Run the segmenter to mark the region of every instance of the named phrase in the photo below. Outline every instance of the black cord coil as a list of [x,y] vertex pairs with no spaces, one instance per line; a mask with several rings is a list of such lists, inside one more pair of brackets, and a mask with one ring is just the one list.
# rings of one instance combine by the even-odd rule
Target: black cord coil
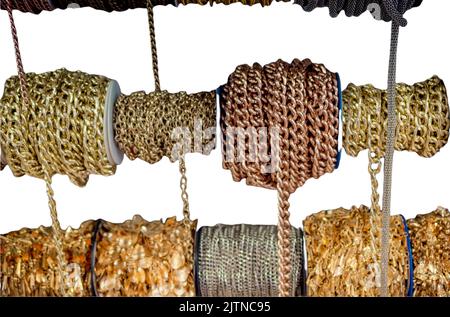
[[[355,16],[355,17],[359,16],[369,9],[375,15],[379,14],[379,18],[387,22],[395,19],[388,5],[386,0],[295,0],[294,3],[300,5],[305,11],[310,12],[317,8],[328,7],[330,12],[330,16],[337,17],[342,10],[348,17]],[[400,15],[402,15],[407,11],[415,7],[420,6],[423,0],[397,0],[392,2],[395,8]]]

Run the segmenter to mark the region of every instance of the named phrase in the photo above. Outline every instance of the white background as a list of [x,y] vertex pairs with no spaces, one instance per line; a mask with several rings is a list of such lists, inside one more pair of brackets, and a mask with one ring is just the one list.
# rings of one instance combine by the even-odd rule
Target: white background
[[[376,21],[367,13],[358,18],[348,18],[342,13],[338,19],[330,19],[327,8],[306,14],[300,7],[287,3],[276,3],[269,7],[235,5],[156,7],[155,14],[162,87],[172,92],[183,90],[190,92],[212,90],[225,83],[238,64],[258,62],[264,64],[281,58],[289,62],[294,58],[310,58],[315,62],[324,63],[330,70],[340,72],[344,89],[350,81],[359,84],[371,83],[380,88],[386,88],[390,24]],[[153,89],[146,11],[142,9],[118,13],[107,13],[87,8],[45,12],[39,15],[15,13],[25,68],[29,72],[44,72],[63,67],[106,76],[118,80],[124,93]],[[62,226],[77,227],[85,220],[101,218],[119,223],[138,213],[150,220],[181,214],[178,167],[166,159],[155,165],[126,159],[113,177],[92,176],[86,188],[77,188],[64,176],[54,176],[54,186]],[[222,169],[220,152],[216,150],[209,158],[198,154],[188,156],[187,160],[191,209],[193,218],[198,218],[200,225],[231,224],[237,223],[276,224],[277,218],[276,192],[251,187],[232,181],[230,172]],[[449,42],[448,38],[450,1],[426,0],[420,8],[411,10],[405,15],[410,24],[400,32],[398,80],[408,83],[425,80],[437,73],[445,82],[450,80]],[[440,205],[449,207],[450,147],[446,147],[434,158],[424,159],[413,153],[396,153],[392,207],[394,213],[401,213],[409,218],[419,213],[428,213]],[[370,203],[370,185],[367,170],[367,154],[363,153],[357,158],[350,158],[344,151],[340,168],[332,174],[308,182],[291,197],[292,223],[298,227],[307,215],[326,209]],[[30,177],[14,178],[7,167],[0,175],[0,233],[24,228],[50,224],[44,182]],[[17,73],[7,14],[0,11],[0,84]]]

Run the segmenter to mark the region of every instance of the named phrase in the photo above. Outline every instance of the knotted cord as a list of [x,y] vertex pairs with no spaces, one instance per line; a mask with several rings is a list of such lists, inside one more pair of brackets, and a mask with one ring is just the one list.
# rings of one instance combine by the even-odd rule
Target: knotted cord
[[[218,225],[213,227],[203,227],[198,230],[196,241],[196,274],[197,295],[207,297],[271,297],[279,295],[278,281],[279,277],[277,258],[277,226],[236,225]],[[303,264],[303,237],[300,229],[291,228],[291,235],[292,273],[289,283],[295,297],[302,295],[304,279]]]
[[288,296],[293,294],[291,287],[291,231],[289,207],[289,196],[311,178],[318,178],[326,173],[331,173],[335,168],[338,151],[338,87],[336,74],[330,72],[322,65],[314,64],[307,60],[302,61],[296,60],[289,64],[281,60],[263,67],[258,64],[238,66],[225,85],[221,99],[221,121],[224,168],[229,169],[235,181],[246,179],[247,184],[270,189],[277,189],[279,218],[278,229],[279,287],[279,296]]

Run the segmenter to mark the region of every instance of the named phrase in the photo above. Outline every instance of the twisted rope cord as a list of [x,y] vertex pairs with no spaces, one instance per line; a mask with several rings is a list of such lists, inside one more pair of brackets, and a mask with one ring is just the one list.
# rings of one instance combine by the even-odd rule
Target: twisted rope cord
[[[197,278],[196,282],[198,295],[206,297],[265,297],[278,296],[279,274],[277,256],[277,226],[236,225],[218,225],[213,227],[203,227],[198,231],[196,248],[197,266],[196,271]],[[303,238],[301,230],[291,227],[291,251],[293,264],[292,277],[289,282],[294,295],[301,295],[302,286],[304,281],[303,270]]]
[[156,92],[161,90],[160,84],[159,73],[158,58],[156,40],[155,26],[154,21],[153,4],[151,0],[147,0],[147,8],[149,28],[150,38],[150,43],[152,56],[153,70],[154,80],[155,84],[155,88]]
[[5,0],[3,5],[0,5],[0,8],[9,11],[9,10],[18,10],[24,12],[29,12],[37,14],[43,11],[51,11],[55,9],[55,8],[52,4],[51,0]]
[[[48,204],[52,221],[53,234],[53,238],[57,253],[57,266],[60,283],[60,292],[61,296],[66,296],[65,275],[64,271],[66,264],[62,242],[62,230],[58,218],[56,203],[54,196],[54,192],[52,188],[52,182],[47,163],[39,149],[39,144],[43,144],[39,142],[35,144],[37,152],[37,159],[42,165],[42,169],[46,185],[46,189],[48,200]],[[27,113],[32,106],[26,80],[26,77],[21,56],[17,30],[15,24],[14,18],[12,13],[11,0],[6,0],[6,4],[11,27],[11,31],[13,40],[19,77],[20,89],[22,96],[22,105],[17,107],[20,118],[21,124],[18,132],[20,140],[26,144],[26,140],[22,137],[27,135],[25,123],[27,122]],[[37,128],[37,130],[45,129],[45,125],[41,123]],[[39,133],[38,140],[41,140],[42,134]],[[22,148],[26,147],[23,143],[19,145]],[[27,169],[27,164],[23,166]],[[45,152],[46,152],[46,149],[41,149]]]
[[[338,92],[336,76],[321,65],[314,64],[307,60],[303,61],[295,60],[290,64],[280,61],[262,67],[258,64],[238,66],[225,85],[221,100],[221,122],[223,150],[223,167],[230,170],[235,181],[245,179],[248,185],[278,190],[278,217],[279,296],[292,296],[291,283],[291,269],[289,196],[311,178],[317,178],[334,170],[337,156],[338,116]],[[275,165],[275,170],[265,170],[270,159]],[[258,143],[258,137],[266,140]]]

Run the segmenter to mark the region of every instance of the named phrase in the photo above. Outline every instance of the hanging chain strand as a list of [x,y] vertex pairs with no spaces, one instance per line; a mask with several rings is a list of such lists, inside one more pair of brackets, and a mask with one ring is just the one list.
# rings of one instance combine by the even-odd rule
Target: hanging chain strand
[[[41,149],[37,149],[35,153],[38,153],[39,160],[43,166],[44,177],[46,184],[46,188],[48,199],[48,204],[50,209],[50,213],[52,221],[53,237],[55,245],[57,257],[57,265],[60,282],[60,292],[62,296],[66,296],[65,277],[64,271],[66,266],[63,245],[63,235],[60,223],[59,223],[55,199],[54,198],[54,192],[52,188],[52,181],[45,161],[42,157]],[[31,103],[27,86],[25,73],[21,55],[17,31],[12,11],[11,0],[6,0],[6,4],[11,27],[12,38],[13,38],[17,66],[19,77],[21,92],[23,101],[22,106],[25,108],[30,108]],[[22,129],[26,128],[22,124]],[[21,121],[25,122],[27,121],[23,120]]]
[[148,18],[150,37],[151,50],[153,67],[153,72],[155,85],[155,89],[156,91],[160,91],[161,89],[159,75],[158,56],[157,52],[156,37],[154,21],[154,17],[153,6],[152,0],[147,0],[147,6]]
[[183,154],[179,159],[179,169],[181,176],[180,182],[181,196],[183,203],[183,211],[184,221],[188,222],[190,219],[189,197],[188,195],[187,188],[187,182],[186,169],[185,158]]
[[[378,255],[379,253],[379,230],[381,222],[381,213],[379,201],[380,197],[378,190],[379,183],[377,177],[381,171],[382,167],[381,158],[381,137],[375,133],[380,130],[376,126],[380,120],[371,120],[374,118],[381,116],[381,111],[377,111],[377,109],[372,109],[371,116],[368,117],[368,141],[369,149],[368,153],[369,163],[368,167],[371,181],[371,205],[369,218],[370,224],[370,247],[372,251],[373,270],[375,287],[378,287],[379,283],[380,269],[381,268]],[[381,99],[380,101],[380,107],[381,105]]]
[[397,123],[396,118],[396,75],[397,53],[399,30],[399,24],[395,22],[392,23],[391,38],[391,43],[389,67],[388,82],[388,117],[387,138],[385,158],[384,175],[382,218],[381,259],[381,297],[389,297],[388,286],[389,252],[390,226],[391,199],[392,189],[392,178],[393,164]]
[[[161,87],[160,83],[159,74],[158,58],[156,40],[156,36],[154,20],[153,4],[151,0],[147,0],[147,7],[151,47],[155,88],[156,91],[161,91]],[[183,214],[185,222],[189,223],[190,219],[189,198],[187,191],[187,178],[186,173],[185,154],[187,151],[183,146],[179,155],[179,170],[181,175],[180,182],[181,196],[183,203]]]

